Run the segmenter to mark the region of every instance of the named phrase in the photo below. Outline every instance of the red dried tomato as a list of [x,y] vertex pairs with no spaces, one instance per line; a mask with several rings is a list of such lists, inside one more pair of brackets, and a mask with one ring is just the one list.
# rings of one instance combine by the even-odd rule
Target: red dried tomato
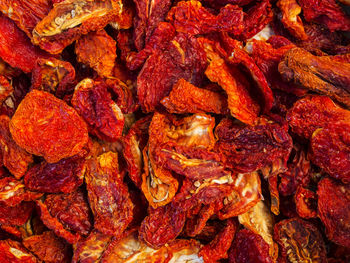
[[94,216],[94,227],[101,232],[107,235],[120,236],[132,220],[133,216],[133,204],[130,199],[127,186],[123,183],[123,178],[119,172],[118,159],[118,153],[108,152],[88,161],[88,168],[85,176],[85,180],[88,193],[89,203]]
[[246,263],[250,262],[261,263],[271,263],[273,262],[269,255],[269,247],[267,243],[263,240],[261,236],[256,234],[249,230],[245,229],[239,231],[236,235],[229,253],[229,263]]
[[35,61],[39,58],[48,58],[49,55],[33,45],[28,37],[16,26],[14,22],[7,18],[2,14],[0,16],[0,57],[12,66],[17,67],[27,73],[32,71],[35,65]]
[[328,174],[337,179],[341,180],[345,183],[350,183],[350,127],[349,123],[343,123],[333,124],[324,128],[317,129],[313,134],[311,139],[309,155],[312,162],[320,167],[325,170]]
[[83,236],[87,236],[91,230],[92,224],[92,218],[90,209],[88,203],[87,199],[82,190],[78,189],[77,191],[67,194],[53,194],[47,195],[44,203],[46,206],[51,216],[58,219],[59,222],[67,229],[73,232],[78,233]]
[[34,235],[23,240],[23,245],[31,252],[41,260],[45,262],[52,263],[66,263],[70,262],[71,256],[70,249],[67,243],[55,236],[54,232],[48,231],[40,235]]
[[93,32],[81,37],[76,43],[75,48],[75,52],[77,56],[78,61],[88,65],[96,71],[100,76],[104,77],[108,77],[112,76],[112,72],[115,64],[116,54],[116,43],[114,39],[107,34],[104,30]]
[[69,106],[63,101],[58,99],[49,93],[37,90],[33,90],[27,94],[18,107],[10,122],[10,128],[11,134],[16,143],[27,151],[36,155],[42,156],[50,163],[54,163],[64,158],[70,157],[78,153],[87,142],[88,138],[87,128],[85,123],[76,112],[74,109]]
[[0,261],[4,263],[39,263],[40,261],[23,246],[20,242],[8,239],[6,240],[1,240],[0,243]]
[[113,142],[119,139],[122,134],[124,123],[124,116],[116,103],[111,98],[111,96],[108,92],[106,84],[100,81],[94,81],[91,79],[83,79],[76,87],[71,102],[73,106],[86,122],[89,126],[89,131],[101,139]]
[[228,219],[226,222],[226,226],[217,235],[210,243],[204,246],[200,249],[199,256],[203,257],[204,262],[216,262],[221,259],[227,258],[228,254],[227,253],[235,236],[237,228],[238,228],[238,222],[233,219]]
[[83,182],[83,179],[86,168],[86,162],[83,158],[76,156],[69,158],[60,160],[56,163],[51,163],[43,162],[32,167],[26,172],[24,179],[25,186],[29,189],[33,191],[37,191],[47,193],[57,193],[61,192],[66,193],[72,192],[78,188]]
[[306,260],[309,260],[313,262],[327,262],[326,257],[326,250],[324,242],[320,233],[316,227],[312,224],[306,221],[296,218],[291,219],[283,220],[276,224],[274,230],[274,237],[276,241],[280,244],[281,250],[280,254],[282,262],[286,262],[286,260],[293,262],[302,262]]
[[330,178],[323,178],[318,184],[318,189],[317,193],[318,197],[318,215],[324,224],[326,228],[327,237],[332,241],[338,244],[343,246],[350,247],[350,229],[349,224],[350,202],[350,185],[345,185]]
[[164,206],[156,208],[149,207],[149,215],[145,218],[141,224],[139,232],[139,238],[145,242],[150,246],[156,249],[160,248],[167,243],[175,239],[181,232],[185,224],[186,217],[186,213],[180,208],[171,204],[169,204]]
[[32,155],[27,152],[23,149],[19,147],[13,139],[10,132],[9,127],[10,120],[8,116],[4,115],[0,115],[0,147],[2,155],[2,161],[5,167],[19,180],[26,172],[29,166],[33,161]]

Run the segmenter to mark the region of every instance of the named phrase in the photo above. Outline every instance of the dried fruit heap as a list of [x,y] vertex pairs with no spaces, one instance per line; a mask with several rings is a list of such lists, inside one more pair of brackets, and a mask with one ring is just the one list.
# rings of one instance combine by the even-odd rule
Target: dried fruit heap
[[0,0],[0,262],[30,263],[34,262],[65,263],[152,262],[156,263],[209,262],[249,263],[326,262],[335,263],[350,262],[350,41],[344,33],[350,30],[350,18],[343,7],[350,4],[347,0],[193,0],[186,1],[152,0]]

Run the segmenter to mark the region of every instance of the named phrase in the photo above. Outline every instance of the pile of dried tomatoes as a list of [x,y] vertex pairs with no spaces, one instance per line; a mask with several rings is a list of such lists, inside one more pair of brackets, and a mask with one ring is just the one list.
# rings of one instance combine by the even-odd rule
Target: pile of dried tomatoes
[[59,262],[141,262],[174,263],[227,262],[234,263],[263,262],[324,262],[337,263],[350,261],[350,42],[346,35],[350,28],[350,16],[346,14],[347,0],[65,0],[0,0],[0,261],[6,263]]

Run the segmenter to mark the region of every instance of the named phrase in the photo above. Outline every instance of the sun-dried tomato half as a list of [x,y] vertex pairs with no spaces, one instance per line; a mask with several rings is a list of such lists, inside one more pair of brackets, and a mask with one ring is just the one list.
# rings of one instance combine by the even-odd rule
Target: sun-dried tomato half
[[[205,53],[201,48],[196,38],[188,34],[183,33],[179,33],[168,43],[166,51],[155,50],[148,58],[140,72],[137,78],[137,95],[142,108],[146,112],[152,112],[160,107],[160,101],[166,96],[168,96],[173,86],[178,80],[182,78],[197,86],[202,80],[206,64]],[[154,81],[156,79],[159,81]]]
[[1,240],[0,243],[0,261],[4,263],[39,263],[40,261],[23,246],[20,242],[9,239],[5,240]]
[[296,218],[283,220],[276,224],[274,228],[274,237],[276,241],[280,244],[282,261],[285,260],[292,262],[301,262],[305,261],[318,262],[327,262],[326,257],[326,250],[324,242],[322,236],[318,230],[314,225],[309,222]]
[[269,255],[269,246],[263,239],[260,235],[256,234],[249,230],[245,229],[239,231],[236,235],[229,253],[229,263],[244,263],[253,262],[266,263],[270,263],[274,262]]
[[16,144],[12,137],[9,129],[9,125],[10,121],[9,117],[5,115],[0,115],[0,146],[2,158],[2,161],[4,165],[10,172],[12,174],[19,180],[26,172],[29,166],[33,161],[32,155],[27,152]]
[[317,198],[316,194],[312,191],[301,186],[299,186],[295,194],[294,199],[295,197],[296,210],[299,216],[303,218],[309,219],[310,218],[315,218],[317,215]]
[[11,206],[6,205],[6,203],[2,202],[0,202],[0,224],[9,225],[19,226],[25,224],[31,215],[35,205],[34,204],[33,202],[21,202],[21,203],[11,207]]
[[101,30],[96,32],[91,32],[87,35],[83,36],[76,42],[75,51],[77,56],[77,60],[82,63],[86,64],[92,68],[102,77],[108,77],[112,76],[112,72],[115,64],[116,54],[116,43],[114,39],[107,34],[105,30]]
[[141,189],[146,198],[151,206],[155,208],[161,206],[165,205],[172,201],[177,191],[178,187],[178,183],[177,179],[173,177],[172,173],[167,169],[165,169],[155,163],[154,159],[152,155],[149,151],[149,147],[145,147],[143,151],[144,174],[143,172],[142,177]]
[[56,163],[51,163],[43,162],[32,167],[26,172],[24,179],[25,186],[29,189],[33,191],[37,191],[47,193],[57,193],[61,192],[66,193],[72,192],[78,188],[83,182],[83,178],[85,173],[86,167],[86,160],[78,156],[75,156],[70,158],[60,160]]
[[73,66],[69,62],[60,60],[53,58],[46,59],[39,59],[37,60],[32,72],[32,84],[33,88],[49,92],[61,98],[63,98],[66,93],[71,92],[74,84],[75,78],[75,70]]
[[18,181],[12,177],[6,177],[1,179],[0,180],[0,202],[2,202],[9,206],[15,206],[22,202],[23,201],[31,201],[35,200],[39,198],[43,195],[42,193],[32,192],[25,188],[25,186],[22,181]]
[[311,161],[315,164],[326,171],[329,175],[346,183],[350,183],[350,127],[349,123],[341,123],[333,124],[324,128],[317,129],[312,135],[311,139],[309,155]]
[[95,31],[103,28],[110,22],[111,22],[120,15],[123,5],[121,0],[100,0],[94,1],[84,0],[77,2],[74,0],[66,0],[55,4],[48,14],[38,23],[35,26],[32,33],[33,35],[33,43],[37,44],[43,49],[53,54],[61,53],[64,48],[78,39],[81,35],[85,35],[91,31]]
[[270,258],[275,261],[278,256],[278,247],[273,238],[273,233],[274,219],[269,209],[266,204],[262,200],[253,207],[247,212],[238,216],[238,221],[248,229],[257,234],[269,245],[268,252]]
[[151,115],[140,119],[133,124],[127,134],[123,138],[123,154],[128,166],[128,174],[131,179],[135,184],[136,186],[141,187],[142,179],[142,174],[144,165],[143,160],[143,156],[142,154],[143,150],[146,146],[148,139],[148,130],[151,120]]
[[262,169],[263,173],[267,177],[280,173],[286,170],[286,165],[292,146],[292,140],[285,127],[264,119],[260,119],[260,124],[253,126],[243,126],[229,119],[223,119],[216,128],[215,133],[218,139],[215,148],[216,151],[222,154],[226,157],[225,165],[230,168],[238,172],[247,173]]
[[65,241],[60,239],[56,237],[54,233],[50,231],[47,231],[40,235],[34,235],[23,240],[23,246],[25,247],[32,253],[44,262],[53,263],[66,263],[70,262],[71,256],[69,245]]
[[128,188],[123,181],[123,178],[119,171],[119,162],[117,153],[107,152],[95,158],[90,159],[88,162],[87,172],[85,176],[85,180],[88,193],[89,202],[94,218],[94,227],[101,232],[107,235],[120,236],[132,220],[133,216],[133,205],[128,192]]
[[27,151],[36,155],[42,156],[50,163],[54,163],[64,158],[70,157],[80,152],[80,151],[87,142],[88,138],[87,128],[85,123],[73,108],[69,106],[63,101],[46,92],[37,90],[33,90],[27,94],[18,107],[10,122],[10,128],[11,134],[16,143]]
[[91,213],[86,196],[82,190],[78,189],[77,191],[67,194],[53,194],[47,195],[44,202],[51,216],[58,219],[61,224],[67,229],[78,233],[83,236],[87,236],[91,230],[92,224],[92,217]]
[[22,70],[27,73],[32,71],[34,67],[36,60],[40,58],[48,58],[49,56],[47,53],[34,46],[24,32],[23,32],[16,26],[14,22],[9,19],[2,14],[0,16],[0,56],[4,61],[8,63],[13,67],[18,68]]
[[346,247],[350,247],[350,229],[349,225],[350,203],[350,184],[345,185],[330,178],[323,178],[318,184],[317,197],[318,195],[318,215],[326,228],[326,233],[328,238],[332,241],[338,244]]
[[235,236],[238,225],[238,223],[233,219],[228,219],[226,222],[226,226],[217,235],[210,243],[204,246],[200,249],[199,256],[203,257],[204,262],[214,262],[228,257],[228,253],[227,253]]
[[222,220],[240,215],[245,213],[258,203],[262,198],[260,177],[256,171],[252,173],[244,174],[239,174],[234,177],[234,181],[233,185],[232,190],[222,201],[223,206],[218,213],[218,217]]
[[164,206],[156,208],[149,208],[149,215],[145,218],[141,224],[139,232],[139,238],[145,242],[150,246],[157,249],[161,247],[167,243],[175,239],[181,232],[185,224],[186,217],[186,213],[180,208],[171,204],[169,204]]
[[[294,105],[289,111],[287,117],[290,126],[295,133],[306,138],[311,138],[311,136],[316,129],[321,128],[327,127],[329,123],[344,122],[350,122],[350,111],[344,109],[335,104],[329,97],[323,96],[308,96],[297,101]],[[313,117],[317,115],[317,118]]]
[[84,79],[76,86],[71,103],[76,110],[83,118],[89,127],[89,132],[101,139],[113,142],[117,140],[121,137],[124,125],[124,116],[117,104],[113,101],[105,83],[101,81],[95,81],[91,79]]

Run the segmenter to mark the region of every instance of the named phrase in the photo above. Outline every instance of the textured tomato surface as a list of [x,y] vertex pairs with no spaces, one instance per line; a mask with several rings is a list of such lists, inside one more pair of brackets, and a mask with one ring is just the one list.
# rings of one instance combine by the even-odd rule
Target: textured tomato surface
[[124,263],[129,262],[160,263],[284,263],[315,262],[344,263],[350,261],[350,37],[350,0],[40,0],[0,0],[0,262]]

